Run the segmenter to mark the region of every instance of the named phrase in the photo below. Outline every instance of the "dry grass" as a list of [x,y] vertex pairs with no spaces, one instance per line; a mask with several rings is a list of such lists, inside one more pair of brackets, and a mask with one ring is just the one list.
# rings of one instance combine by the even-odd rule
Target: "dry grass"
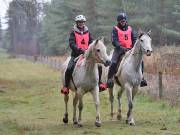
[[174,76],[180,76],[180,47],[177,47],[173,46],[169,47],[165,46],[166,47],[156,48],[155,48],[152,56],[150,57],[146,57],[144,58],[145,64],[145,72],[152,74],[157,74],[159,72],[164,72],[162,73]]

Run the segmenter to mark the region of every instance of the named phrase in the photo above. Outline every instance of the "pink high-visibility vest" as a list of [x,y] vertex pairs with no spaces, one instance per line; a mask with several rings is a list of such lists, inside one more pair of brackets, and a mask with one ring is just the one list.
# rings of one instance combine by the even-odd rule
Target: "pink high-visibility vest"
[[74,32],[75,36],[76,42],[77,47],[83,49],[83,50],[87,50],[88,49],[89,39],[89,32],[85,33],[86,34],[81,34],[77,32]]
[[115,27],[116,31],[117,29],[118,35],[118,40],[121,45],[126,48],[132,48],[132,41],[131,37],[132,29],[129,25],[128,28],[126,31],[122,31],[121,29],[116,26]]

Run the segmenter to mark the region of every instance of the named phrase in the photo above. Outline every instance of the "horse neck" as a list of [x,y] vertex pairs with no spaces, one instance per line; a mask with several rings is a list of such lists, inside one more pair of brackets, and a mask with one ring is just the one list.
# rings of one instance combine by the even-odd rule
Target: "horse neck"
[[85,64],[88,71],[90,71],[94,70],[94,69],[96,66],[95,67],[96,63],[92,53],[93,51],[93,45],[91,45],[88,49],[85,54]]
[[143,56],[143,54],[141,50],[141,47],[139,39],[138,38],[133,48],[131,54],[131,56],[133,60],[132,64],[133,63],[134,64],[136,69],[138,70],[140,67],[142,62]]

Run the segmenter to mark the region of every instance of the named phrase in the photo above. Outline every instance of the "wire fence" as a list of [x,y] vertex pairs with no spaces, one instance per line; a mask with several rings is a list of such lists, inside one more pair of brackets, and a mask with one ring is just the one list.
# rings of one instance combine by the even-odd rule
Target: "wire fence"
[[52,68],[58,70],[60,70],[64,59],[61,57],[57,57],[43,56],[34,56],[20,55],[16,55],[16,58],[27,60],[31,61],[35,63],[35,62],[38,63],[44,64],[47,65]]
[[[141,91],[146,93],[151,96],[157,98],[166,99],[170,100],[173,105],[180,103],[180,76],[178,75],[172,75],[166,74],[166,71],[159,71],[159,72],[151,74],[152,73],[144,73],[144,76],[148,83],[148,86],[143,88],[141,88]],[[41,56],[34,56],[20,55],[16,55],[16,58],[18,58],[31,61],[35,63],[39,63],[47,65],[51,68],[52,68],[56,70],[60,70],[62,66],[62,64],[65,60],[66,57],[59,57]],[[168,62],[168,66],[170,67],[173,67],[174,61],[170,63],[170,66]],[[154,68],[155,68],[159,67],[154,65],[153,64]],[[161,66],[163,66],[162,64]]]

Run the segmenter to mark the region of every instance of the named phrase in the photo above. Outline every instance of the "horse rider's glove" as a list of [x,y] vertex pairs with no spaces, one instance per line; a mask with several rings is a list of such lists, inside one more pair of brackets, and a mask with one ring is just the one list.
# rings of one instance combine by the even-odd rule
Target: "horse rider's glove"
[[124,48],[124,52],[126,52],[130,50],[128,48]]
[[78,50],[79,54],[84,54],[85,52],[86,51],[80,48]]

